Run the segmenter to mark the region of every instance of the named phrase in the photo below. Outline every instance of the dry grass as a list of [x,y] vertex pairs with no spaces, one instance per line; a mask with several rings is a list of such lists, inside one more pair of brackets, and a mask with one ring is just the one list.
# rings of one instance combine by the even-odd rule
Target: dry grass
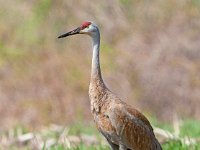
[[[88,123],[81,123],[77,123],[69,127],[66,127],[53,124],[48,127],[43,127],[39,130],[32,132],[24,128],[20,127],[16,127],[7,131],[0,133],[0,149],[30,149],[39,150],[43,149],[54,150],[74,149],[85,150],[87,149],[92,150],[108,150],[109,148],[108,144],[107,144],[105,139],[99,134],[92,124]],[[175,149],[184,150],[197,150],[200,146],[199,141],[200,143],[200,138],[196,137],[195,135],[199,134],[199,122],[191,122],[185,121],[177,124],[177,128],[172,129],[175,131],[169,131],[165,129],[158,128],[154,128],[155,133],[161,144],[162,144],[163,150],[177,150]],[[190,134],[186,136],[183,129],[190,129]],[[195,130],[195,126],[197,127]],[[178,135],[177,133],[178,130]]]

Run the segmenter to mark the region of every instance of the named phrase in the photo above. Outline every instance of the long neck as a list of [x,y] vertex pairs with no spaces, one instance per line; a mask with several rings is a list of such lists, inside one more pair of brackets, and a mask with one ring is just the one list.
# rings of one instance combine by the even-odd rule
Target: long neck
[[92,40],[93,52],[92,61],[91,76],[91,84],[98,84],[96,83],[100,84],[99,83],[104,85],[101,74],[100,63],[99,53],[100,47],[100,35],[99,31],[95,33],[96,34],[92,36]]

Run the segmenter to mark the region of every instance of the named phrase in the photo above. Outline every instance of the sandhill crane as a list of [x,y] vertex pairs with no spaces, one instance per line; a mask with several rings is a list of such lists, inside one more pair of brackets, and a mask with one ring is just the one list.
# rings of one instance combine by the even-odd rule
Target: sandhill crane
[[92,66],[91,71],[91,76],[89,88],[89,94],[91,106],[91,111],[93,115],[95,123],[98,129],[101,133],[107,140],[112,150],[162,150],[160,145],[154,134],[153,129],[146,117],[137,110],[124,102],[120,99],[107,88],[103,81],[101,74],[99,54],[100,44],[100,33],[98,28],[95,23],[86,21],[79,27],[71,31],[61,35],[57,38],[61,38],[77,34],[85,34],[89,35],[92,39],[93,47]]

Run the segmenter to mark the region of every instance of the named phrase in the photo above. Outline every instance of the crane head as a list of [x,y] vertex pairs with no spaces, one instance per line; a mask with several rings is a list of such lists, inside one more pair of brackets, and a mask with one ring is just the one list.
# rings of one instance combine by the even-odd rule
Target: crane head
[[83,22],[78,28],[77,28],[73,30],[63,34],[58,37],[59,38],[63,38],[71,35],[80,34],[86,34],[92,36],[97,30],[98,32],[98,26],[97,28],[96,24],[93,23],[88,21]]

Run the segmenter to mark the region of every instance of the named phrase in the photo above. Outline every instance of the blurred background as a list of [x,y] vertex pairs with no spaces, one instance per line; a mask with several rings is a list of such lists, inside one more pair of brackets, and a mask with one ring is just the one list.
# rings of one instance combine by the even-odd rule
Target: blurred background
[[152,118],[164,123],[173,121],[174,115],[181,119],[189,119],[200,120],[200,79],[200,0],[169,0],[165,1],[159,0],[150,1],[144,0],[100,0],[102,1],[76,0],[71,1],[59,0],[55,1],[51,0],[24,0],[6,1],[0,0],[0,94],[0,130],[4,130],[19,125],[33,130],[50,124],[69,125],[79,121],[92,122],[92,117],[90,113],[90,104],[88,93],[92,52],[91,47],[91,42],[89,36],[74,36],[60,40],[57,39],[57,36],[78,26],[85,20],[93,21],[99,26],[101,33],[101,64],[103,77],[105,82],[112,91],[127,102],[140,110],[148,117]]

